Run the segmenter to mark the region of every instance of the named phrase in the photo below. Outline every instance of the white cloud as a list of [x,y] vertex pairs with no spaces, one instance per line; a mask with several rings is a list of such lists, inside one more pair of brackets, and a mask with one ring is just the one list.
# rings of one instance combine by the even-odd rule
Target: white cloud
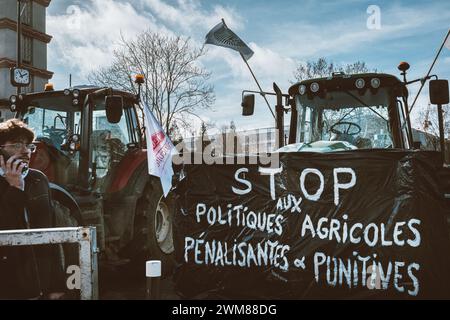
[[[222,17],[226,19],[227,23],[237,29],[242,27],[242,19],[232,9],[217,5],[209,11],[202,9],[199,1],[189,0],[177,0],[177,6],[172,6],[159,0],[141,0],[141,10],[129,3],[116,0],[89,0],[81,6],[72,6],[67,1],[67,11],[62,14],[48,15],[47,22],[48,33],[52,35],[53,39],[49,47],[49,67],[57,69],[58,65],[77,73],[79,78],[84,79],[93,70],[110,64],[114,50],[119,48],[118,44],[121,34],[128,39],[147,29],[166,34],[175,34],[193,38],[195,45],[201,45],[208,29],[218,23]],[[203,29],[197,32],[192,29]]]
[[449,24],[450,16],[450,10],[446,9],[447,4],[428,4],[420,9],[397,5],[393,5],[389,7],[381,6],[381,30],[369,30],[366,25],[368,15],[364,11],[350,18],[345,15],[341,16],[329,16],[325,19],[311,23],[309,22],[298,21],[283,23],[277,28],[277,32],[272,35],[268,34],[271,48],[283,48],[283,52],[290,57],[305,58],[333,55],[341,53],[356,52],[360,49],[384,41],[390,41],[394,42],[407,37],[428,33]]
[[89,5],[85,7],[68,7],[68,11],[61,15],[49,15],[47,22],[48,32],[54,36],[49,48],[49,57],[50,65],[54,63],[64,65],[79,73],[79,77],[86,78],[89,72],[96,68],[108,65],[111,61],[113,51],[118,48],[118,44],[121,34],[126,38],[133,37],[141,31],[147,29],[151,29],[168,33],[167,29],[154,23],[154,18],[150,15],[143,15],[136,11],[132,5],[111,0],[89,0]]
[[[229,26],[237,30],[243,27],[242,19],[232,9],[217,5],[208,10],[202,8],[199,1],[179,0],[175,7],[158,0],[141,0],[140,6],[135,1],[133,5],[125,1],[115,0],[89,0],[77,6],[73,6],[74,1],[66,1],[66,10],[47,15],[47,31],[54,37],[49,47],[49,70],[62,71],[55,74],[54,79],[57,88],[65,88],[69,73],[73,74],[75,84],[86,83],[88,74],[94,70],[110,64],[112,60],[114,50],[119,48],[118,40],[122,34],[127,39],[132,38],[144,30],[150,29],[161,33],[191,37],[196,45],[201,45],[207,32],[224,17]],[[226,67],[220,73],[216,73],[213,77],[215,81],[233,78],[233,71]],[[206,56],[200,62],[201,64],[211,62],[215,57]],[[193,117],[192,122],[196,128],[200,126],[200,121]],[[209,115],[204,114],[200,115],[205,121],[209,121]],[[213,63],[218,63],[217,59]]]
[[[164,33],[191,36],[197,45],[201,45],[208,30],[224,18],[231,29],[239,31],[243,28],[243,19],[231,8],[215,5],[208,11],[200,6],[200,2],[193,0],[179,0],[173,6],[159,0],[141,0],[141,11],[129,3],[115,0],[90,0],[82,6],[69,10],[61,14],[48,15],[48,32],[54,36],[49,49],[49,69],[57,69],[59,65],[68,73],[75,73],[74,77],[83,82],[91,71],[111,63],[113,51],[118,48],[118,41],[120,34],[129,39],[147,28]],[[213,46],[208,46],[208,53],[199,62],[213,72],[212,78],[214,83],[221,82],[217,87],[222,90],[217,93],[217,102],[214,109],[218,112],[207,112],[201,115],[206,121],[211,117],[222,123],[229,123],[225,110],[236,113],[236,108],[240,107],[240,91],[244,89],[257,89],[255,84],[247,68],[237,52]],[[264,90],[272,90],[272,81],[285,82],[292,77],[292,70],[295,64],[293,60],[285,57],[270,49],[262,47],[254,43],[249,43],[255,54],[250,62]],[[69,75],[57,74],[54,79],[62,81]]]
[[188,32],[198,28],[206,30],[211,28],[219,22],[223,18],[230,27],[238,30],[242,28],[243,24],[242,20],[238,14],[231,8],[218,5],[214,5],[211,12],[203,9],[201,2],[197,0],[177,0],[175,5],[171,5],[161,0],[141,0],[146,7],[152,12],[154,13],[157,18],[166,23],[177,28],[180,28]]
[[[268,48],[262,47],[254,43],[250,43],[249,46],[254,51],[254,55],[248,62],[254,73],[264,90],[272,90],[272,82],[276,82],[280,85],[284,86],[289,85],[289,80],[293,78],[293,71],[298,63],[295,60],[284,56]],[[249,86],[252,88],[257,87],[248,68],[238,52],[222,47],[210,46],[207,55],[204,59],[213,70],[213,74],[220,74],[219,78],[225,77],[224,72],[229,81],[227,87],[233,89],[242,89]]]

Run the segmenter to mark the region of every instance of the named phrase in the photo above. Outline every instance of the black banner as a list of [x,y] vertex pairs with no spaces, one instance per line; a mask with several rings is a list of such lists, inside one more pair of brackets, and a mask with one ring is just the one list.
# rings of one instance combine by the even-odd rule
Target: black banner
[[320,298],[449,298],[450,243],[443,196],[438,184],[439,154],[435,152],[365,151],[359,150],[339,153],[288,153],[280,155],[279,168],[265,168],[259,165],[241,164],[185,165],[185,177],[177,189],[180,207],[174,219],[176,254],[179,264],[175,276],[177,291],[187,298],[281,299]]

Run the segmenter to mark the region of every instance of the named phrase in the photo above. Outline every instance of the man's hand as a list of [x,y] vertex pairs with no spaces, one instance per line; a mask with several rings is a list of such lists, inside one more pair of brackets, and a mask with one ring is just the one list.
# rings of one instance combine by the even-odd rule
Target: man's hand
[[13,187],[17,188],[23,191],[24,189],[24,180],[22,174],[22,170],[27,164],[19,159],[20,155],[14,155],[9,158],[5,164],[4,158],[0,154],[0,166],[4,172],[6,181]]

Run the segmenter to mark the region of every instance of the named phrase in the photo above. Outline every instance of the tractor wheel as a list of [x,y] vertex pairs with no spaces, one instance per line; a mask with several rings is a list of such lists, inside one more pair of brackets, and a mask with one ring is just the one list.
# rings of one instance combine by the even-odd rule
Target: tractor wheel
[[140,252],[136,262],[142,265],[139,269],[145,268],[145,261],[150,260],[160,260],[162,265],[162,274],[166,276],[171,274],[174,266],[175,260],[173,233],[173,215],[175,206],[174,201],[170,195],[165,199],[160,186],[148,185],[145,189],[143,195],[138,201],[136,209],[135,222],[134,239],[133,243]]

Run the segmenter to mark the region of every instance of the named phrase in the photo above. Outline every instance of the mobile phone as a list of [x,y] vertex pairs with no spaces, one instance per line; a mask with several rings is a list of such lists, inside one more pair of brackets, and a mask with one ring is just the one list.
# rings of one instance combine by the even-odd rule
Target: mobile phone
[[[5,163],[5,165],[7,161],[10,157],[6,152],[1,149],[0,150],[0,155],[2,155]],[[22,168],[22,173],[25,173],[28,169],[28,165],[25,165],[23,169]]]

